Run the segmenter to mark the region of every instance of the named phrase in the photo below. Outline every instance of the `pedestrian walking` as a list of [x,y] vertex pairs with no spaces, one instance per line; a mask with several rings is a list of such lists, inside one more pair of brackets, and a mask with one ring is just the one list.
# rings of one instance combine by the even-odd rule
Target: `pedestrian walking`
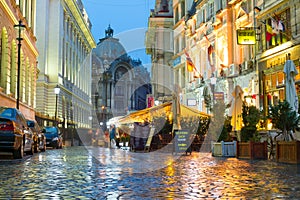
[[116,132],[115,125],[113,124],[111,125],[110,136],[109,134],[110,138],[110,147],[112,148],[116,148],[116,142],[115,138],[116,136]]

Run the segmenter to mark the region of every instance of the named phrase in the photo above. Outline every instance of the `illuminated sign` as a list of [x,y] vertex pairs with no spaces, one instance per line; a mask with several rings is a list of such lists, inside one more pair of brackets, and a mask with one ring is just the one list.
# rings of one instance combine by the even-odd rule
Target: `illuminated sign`
[[187,130],[174,130],[175,140],[174,139],[175,143],[174,150],[176,153],[185,152],[187,151],[191,144],[190,132]]
[[255,33],[256,34],[254,29],[253,28],[250,28],[246,29],[238,29],[237,32],[237,44],[242,45],[252,45],[256,43],[256,37]]

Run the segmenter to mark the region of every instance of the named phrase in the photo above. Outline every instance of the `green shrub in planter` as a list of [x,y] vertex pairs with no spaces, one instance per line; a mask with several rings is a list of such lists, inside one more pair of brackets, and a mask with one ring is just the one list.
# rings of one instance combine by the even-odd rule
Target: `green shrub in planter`
[[261,118],[261,112],[254,106],[248,106],[245,104],[243,104],[242,111],[242,117],[244,126],[242,127],[241,132],[241,141],[244,142],[252,141],[256,141],[258,140],[257,135],[257,125],[259,122]]
[[289,142],[288,131],[294,130],[297,127],[299,119],[299,115],[298,117],[296,111],[292,111],[292,109],[289,103],[285,100],[283,102],[279,102],[278,105],[275,105],[270,107],[270,111],[268,116],[272,123],[274,127],[282,131],[283,132],[284,140]]

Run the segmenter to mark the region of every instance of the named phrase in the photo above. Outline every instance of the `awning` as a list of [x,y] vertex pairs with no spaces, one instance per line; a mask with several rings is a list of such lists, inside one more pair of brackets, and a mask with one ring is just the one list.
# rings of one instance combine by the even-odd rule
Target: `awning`
[[[118,124],[127,124],[137,122],[142,122],[148,120],[152,121],[151,120],[153,117],[158,116],[169,116],[172,112],[172,102],[168,102],[163,104],[142,110],[137,111],[129,114],[119,119]],[[181,116],[183,117],[194,116],[200,116],[209,117],[210,115],[192,108],[182,105],[180,105],[181,112]]]

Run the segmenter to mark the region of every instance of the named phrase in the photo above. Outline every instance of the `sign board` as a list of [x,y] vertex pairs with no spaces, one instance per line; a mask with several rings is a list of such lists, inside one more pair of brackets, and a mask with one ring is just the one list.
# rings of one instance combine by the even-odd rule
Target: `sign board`
[[191,143],[190,139],[190,135],[189,130],[174,130],[175,137],[174,148],[175,153],[182,153],[187,151]]
[[224,100],[224,92],[214,92],[214,99],[217,100]]
[[181,63],[181,56],[177,57],[177,58],[173,60],[173,66],[175,66]]
[[196,99],[187,99],[187,105],[190,106],[196,106],[197,104],[197,103]]
[[154,97],[149,95],[147,98],[147,108],[153,107],[154,105]]
[[242,45],[254,45],[256,42],[256,36],[255,29],[253,28],[249,28],[245,29],[238,29],[237,32],[237,44]]

